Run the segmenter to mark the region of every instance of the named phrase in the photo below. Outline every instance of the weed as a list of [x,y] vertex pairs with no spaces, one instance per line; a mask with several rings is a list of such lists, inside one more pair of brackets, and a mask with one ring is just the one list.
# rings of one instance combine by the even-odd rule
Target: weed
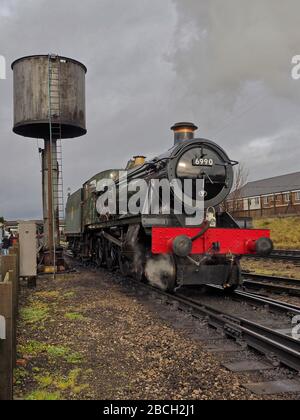
[[23,380],[24,380],[28,377],[29,373],[28,372],[25,368],[21,367],[19,367],[14,370],[14,380],[17,385],[21,384]]
[[77,394],[90,386],[86,384],[78,385],[78,380],[81,373],[81,369],[75,369],[70,371],[68,377],[64,379],[57,380],[55,384],[57,388],[63,391],[64,390],[70,389],[72,392]]
[[70,348],[62,346],[56,345],[52,345],[32,340],[18,346],[18,352],[22,355],[26,355],[36,357],[43,353],[47,354],[49,358],[59,359],[60,358],[71,364],[77,364],[82,363],[83,359],[81,354],[77,352],[73,352]]
[[65,298],[71,298],[75,296],[75,292],[73,291],[71,291],[66,293],[62,296]]
[[71,364],[78,364],[82,363],[83,359],[82,355],[78,352],[72,352],[74,353],[69,353],[66,358],[66,361]]
[[57,358],[64,358],[64,359],[69,355],[70,351],[70,349],[62,346],[57,346],[49,345],[47,348],[47,352],[50,357]]
[[46,351],[47,347],[47,345],[43,343],[34,340],[30,340],[24,344],[20,344],[18,347],[18,353],[25,355],[33,356],[35,357],[42,353]]
[[43,322],[48,318],[48,314],[49,310],[48,305],[40,303],[41,302],[34,302],[29,306],[27,306],[21,309],[20,312],[21,320],[26,324],[34,324],[39,322]]
[[48,374],[46,375],[41,375],[35,376],[35,378],[39,385],[46,388],[52,385],[53,383],[53,379],[50,374],[49,376]]
[[[58,374],[54,375],[50,375],[48,372],[43,375],[34,376],[37,382],[39,387],[48,389],[47,395],[55,395],[49,393],[50,389],[51,391],[56,390],[55,394],[60,395],[60,391],[65,391],[69,390],[73,393],[77,394],[88,388],[90,386],[87,384],[80,384],[79,381],[81,374],[81,369],[74,369],[69,372],[68,377],[59,376]],[[34,394],[42,392],[42,396],[46,392],[38,390],[33,393]]]
[[58,299],[60,297],[60,293],[57,291],[42,291],[40,292],[36,292],[35,295],[36,296],[43,299],[47,299],[51,300],[54,299]]
[[60,392],[53,392],[51,393],[44,390],[36,390],[26,396],[25,400],[60,400],[61,398]]
[[65,314],[65,318],[66,318],[73,321],[79,321],[87,319],[82,315],[82,314],[74,312],[75,313],[70,312]]

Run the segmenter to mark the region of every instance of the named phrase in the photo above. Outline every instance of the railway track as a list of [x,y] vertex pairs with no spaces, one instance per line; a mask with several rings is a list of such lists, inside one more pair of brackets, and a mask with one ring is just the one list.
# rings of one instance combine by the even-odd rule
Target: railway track
[[286,294],[290,296],[300,297],[300,280],[293,279],[284,277],[279,277],[271,276],[249,273],[243,272],[243,286],[248,289],[255,290],[264,290],[273,293]]
[[[272,329],[252,320],[226,312],[214,306],[209,305],[201,301],[201,297],[197,300],[193,298],[185,296],[182,292],[173,294],[161,291],[147,284],[143,284],[143,287],[149,288],[153,291],[163,296],[170,302],[176,302],[178,309],[188,310],[194,316],[205,317],[208,325],[222,331],[226,336],[245,343],[250,348],[254,349],[267,357],[275,359],[285,366],[300,372],[300,339],[295,338],[286,332],[282,332],[280,328]],[[242,291],[236,291],[230,298],[260,306],[283,313],[291,318],[294,316],[300,316],[300,307]],[[224,292],[220,287],[211,285],[207,287],[221,295],[224,300]]]
[[[288,314],[292,316],[296,316],[300,315],[300,306],[292,305],[292,304],[272,299],[268,297],[240,290],[236,290],[230,297],[231,298],[237,300],[241,302],[246,302],[261,307],[268,308],[271,310],[276,312]],[[220,295],[224,296],[224,291],[220,286],[210,285],[208,289]]]
[[[266,297],[243,291],[235,291],[232,296],[225,298],[224,293],[219,286],[208,286],[208,289],[215,292],[214,301],[213,305],[209,304],[199,295],[194,297],[186,296],[181,288],[174,294],[162,291],[148,284],[142,283],[130,278],[125,281],[127,285],[131,283],[141,291],[154,293],[159,298],[163,298],[163,303],[171,305],[176,305],[176,310],[182,310],[192,315],[193,317],[201,319],[205,318],[208,325],[222,332],[226,337],[234,339],[238,342],[244,344],[250,348],[255,350],[267,357],[295,371],[300,372],[300,337],[299,339],[292,336],[292,318],[295,316],[300,316],[300,307],[271,299]],[[282,321],[279,319],[276,326],[271,328],[249,317],[244,317],[237,314],[234,311],[230,312],[221,308],[221,304],[226,299],[230,299],[244,303],[256,306],[264,307],[268,311],[275,311],[284,315],[289,319],[289,328],[282,330]],[[283,323],[287,327],[286,320]]]
[[[277,329],[272,329],[264,326],[254,321],[238,316],[227,313],[215,307],[189,297],[185,297],[182,293],[173,295],[165,292],[157,291],[171,301],[176,301],[179,306],[189,310],[193,316],[204,316],[210,326],[223,331],[226,336],[245,342],[247,346],[258,351],[268,357],[271,355],[284,365],[297,371],[300,372],[300,340],[294,338],[290,335],[282,332]],[[268,299],[260,298],[264,301],[264,305],[269,305],[277,309],[281,306],[281,310],[287,313],[300,314],[300,308],[294,307],[290,305]],[[236,296],[243,296],[246,300],[250,299],[258,304],[258,298],[249,294],[246,295],[240,292],[236,292]]]
[[269,259],[278,260],[280,261],[285,260],[295,262],[299,262],[300,264],[300,250],[275,250],[268,256],[263,256],[253,255],[247,256],[247,258],[260,259]]

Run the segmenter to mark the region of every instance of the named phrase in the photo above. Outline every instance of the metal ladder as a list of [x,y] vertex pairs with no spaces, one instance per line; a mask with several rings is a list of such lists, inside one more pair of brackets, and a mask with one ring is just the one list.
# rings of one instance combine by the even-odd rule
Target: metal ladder
[[[60,81],[61,74],[60,73],[60,68],[61,64],[60,59],[57,55],[49,55],[48,64],[49,62],[49,122],[50,142],[52,162],[52,179],[57,177],[57,183],[53,183],[53,219],[55,224],[55,222],[58,217],[59,222],[64,219],[64,195],[63,172],[62,139],[61,110]],[[55,229],[53,229],[53,236],[54,248],[55,246]],[[54,207],[57,202],[57,213]],[[56,143],[56,151],[54,148]]]

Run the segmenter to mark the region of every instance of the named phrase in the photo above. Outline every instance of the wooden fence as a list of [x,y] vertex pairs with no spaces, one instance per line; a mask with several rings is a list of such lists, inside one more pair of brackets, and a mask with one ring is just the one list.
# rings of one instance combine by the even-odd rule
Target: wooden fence
[[18,247],[14,246],[10,251],[8,256],[1,256],[0,259],[0,341],[0,400],[13,400],[13,371],[16,364],[16,322],[18,310],[19,278],[19,254]]
[[300,203],[295,193],[278,193],[273,195],[263,196],[258,196],[254,199],[259,199],[259,203],[253,204],[254,198],[239,198],[227,200],[224,204],[226,210],[234,217],[247,217],[258,218],[278,216],[296,216],[300,214]]

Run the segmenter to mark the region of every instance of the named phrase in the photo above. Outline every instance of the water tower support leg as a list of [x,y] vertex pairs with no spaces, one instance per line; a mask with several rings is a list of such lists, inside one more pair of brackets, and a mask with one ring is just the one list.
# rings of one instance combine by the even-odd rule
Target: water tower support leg
[[[50,140],[45,140],[44,150],[42,152],[42,174],[43,202],[44,232],[44,244],[42,252],[43,266],[43,272],[53,272],[56,266],[59,272],[64,266],[62,251],[59,241],[60,236],[59,229],[59,222],[58,199],[57,193],[58,189],[58,171],[56,141],[54,140],[51,145]],[[52,171],[47,169],[52,168]]]

